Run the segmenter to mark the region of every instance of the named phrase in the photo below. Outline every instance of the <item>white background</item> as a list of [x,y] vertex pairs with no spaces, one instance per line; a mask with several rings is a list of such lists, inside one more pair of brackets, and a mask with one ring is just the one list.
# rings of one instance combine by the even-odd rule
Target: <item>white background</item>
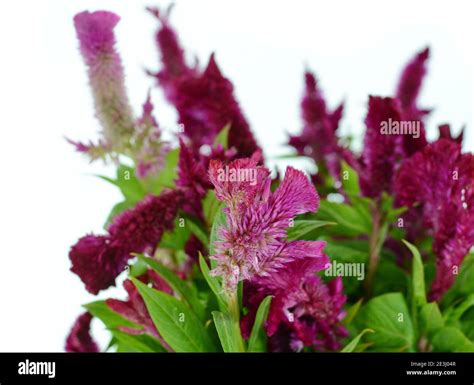
[[[119,199],[119,192],[91,175],[111,172],[98,163],[90,165],[65,142],[64,136],[80,140],[96,139],[99,126],[93,115],[93,108],[72,22],[73,15],[83,10],[107,9],[117,12],[122,18],[117,29],[118,46],[126,68],[127,84],[133,105],[138,112],[153,81],[144,74],[143,68],[158,69],[158,55],[154,43],[155,20],[143,10],[145,5],[154,5],[154,1],[2,1],[0,7],[0,177],[0,351],[62,351],[65,337],[82,304],[92,300],[77,277],[69,272],[68,248],[86,232],[99,232],[109,210]],[[316,71],[331,107],[344,99],[347,107],[341,130],[345,133],[361,133],[368,94],[391,95],[403,64],[417,51],[429,44],[432,49],[428,75],[421,99],[423,106],[436,108],[429,121],[429,137],[435,138],[437,123],[450,122],[457,129],[467,124],[465,150],[474,149],[474,133],[472,127],[473,32],[472,13],[468,1],[448,1],[443,7],[432,1],[221,1],[177,1],[172,18],[191,59],[195,53],[204,64],[213,50],[223,71],[234,82],[241,105],[267,155],[288,153],[282,145],[286,140],[286,132],[295,132],[300,128],[299,105],[305,65]],[[153,89],[158,119],[163,126],[172,126],[176,115],[164,102],[160,90]],[[108,340],[101,324],[94,324],[94,330],[102,345]],[[101,296],[122,295],[112,290]]]

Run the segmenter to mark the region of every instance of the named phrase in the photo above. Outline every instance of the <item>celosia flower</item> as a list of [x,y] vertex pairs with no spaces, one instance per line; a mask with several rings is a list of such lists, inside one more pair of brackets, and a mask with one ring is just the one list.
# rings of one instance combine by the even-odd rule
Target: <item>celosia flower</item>
[[235,147],[241,156],[250,156],[259,148],[234,96],[232,83],[224,77],[218,67],[213,54],[203,72],[196,68],[187,66],[184,60],[183,51],[174,32],[170,26],[167,15],[162,15],[157,9],[151,9],[152,13],[161,21],[161,27],[157,34],[157,43],[160,50],[163,69],[155,75],[159,83],[163,88],[167,99],[177,110],[179,117],[179,122],[184,125],[184,133],[191,141],[193,149],[198,152],[202,145],[212,145],[217,134],[229,123],[229,147]]
[[[128,299],[125,301],[114,299],[106,299],[107,306],[127,319],[137,325],[141,326],[144,329],[136,329],[131,327],[121,326],[117,329],[129,334],[141,334],[146,333],[153,337],[157,338],[160,342],[167,350],[171,351],[171,349],[162,338],[158,332],[142,298],[134,284],[129,280],[125,280],[123,285],[128,294]],[[165,281],[156,273],[152,270],[148,270],[146,273],[136,278],[145,283],[149,284],[155,289],[172,295],[173,291]]]
[[95,103],[96,115],[100,122],[103,129],[103,138],[107,148],[120,151],[127,146],[134,129],[134,121],[132,112],[126,92],[124,81],[124,71],[120,57],[115,48],[116,41],[114,33],[114,29],[120,19],[116,14],[104,11],[92,12],[85,11],[76,15],[73,19],[80,45],[80,50],[88,70],[89,80]]
[[169,144],[161,140],[161,131],[156,120],[152,114],[154,106],[151,102],[151,97],[149,93],[147,99],[143,106],[143,110],[142,117],[137,121],[136,128],[133,138],[133,144],[135,151],[134,157],[137,164],[137,168],[136,173],[139,178],[144,178],[151,174],[157,174],[164,165],[165,157],[170,148]]
[[258,164],[258,160],[254,158],[237,159],[228,165],[216,160],[210,160],[209,177],[214,186],[217,198],[226,203],[225,213],[227,218],[227,224],[219,229],[219,241],[215,243],[216,254],[210,257],[217,261],[217,267],[211,274],[222,276],[226,290],[233,290],[239,281],[244,279],[257,281],[271,275],[276,271],[296,259],[313,258],[325,264],[327,260],[322,251],[325,242],[315,241],[286,241],[286,230],[296,215],[317,210],[319,203],[318,194],[305,175],[301,172],[289,167],[279,187],[272,193],[270,189],[271,181],[268,170]]
[[100,236],[88,235],[80,239],[71,249],[69,254],[72,264],[71,270],[78,275],[85,284],[88,291],[96,295],[101,290],[115,284],[115,279],[125,267],[133,252],[138,253],[149,251],[153,252],[157,246],[164,231],[172,229],[177,212],[182,202],[182,193],[177,190],[162,193],[160,196],[148,196],[137,204],[135,208],[127,210],[115,217],[108,229],[108,234]]
[[393,181],[399,162],[404,157],[403,148],[403,136],[383,133],[381,129],[383,123],[388,124],[388,122],[397,122],[401,121],[399,106],[396,99],[370,96],[367,116],[365,121],[366,125],[366,131],[364,141],[364,146],[362,155],[363,171],[360,175],[361,187],[364,195],[372,197],[379,197],[383,191],[392,192]]
[[[344,160],[353,166],[356,162],[352,153],[347,149],[339,145],[339,139],[337,135],[337,131],[343,111],[343,106],[342,104],[333,111],[329,111],[321,90],[318,86],[315,76],[310,72],[305,72],[305,92],[301,103],[302,119],[304,123],[303,129],[300,135],[290,136],[289,144],[297,150],[298,154],[308,156],[314,159],[319,168],[324,167],[336,181],[340,181],[341,167],[341,162]],[[324,183],[322,179],[317,179],[319,182]],[[317,174],[321,178],[321,173]]]
[[342,281],[340,276],[326,284],[314,274],[324,268],[318,259],[308,258],[292,262],[265,280],[261,280],[258,284],[250,284],[245,287],[245,305],[250,311],[243,319],[241,324],[244,336],[249,336],[258,306],[263,298],[269,295],[273,297],[265,328],[269,337],[269,348],[273,351],[298,351],[305,347],[311,346],[317,350],[335,350],[340,348],[340,339],[347,336],[347,332],[340,322],[346,313],[342,310],[346,299],[343,293]]
[[410,156],[424,147],[427,143],[423,119],[430,111],[421,109],[417,104],[417,99],[421,89],[423,79],[426,73],[426,62],[429,57],[429,48],[426,48],[415,56],[407,65],[403,71],[399,81],[396,93],[396,97],[400,102],[401,117],[403,121],[419,122],[419,135],[416,137],[412,135],[407,135],[403,136],[403,146],[406,156]]
[[470,154],[462,154],[460,145],[448,139],[440,139],[404,162],[396,179],[397,204],[411,207],[417,203],[421,204],[423,208],[423,217],[425,226],[433,230],[434,239],[433,244],[433,250],[437,256],[437,270],[435,279],[432,285],[430,298],[437,301],[452,284],[456,274],[463,259],[474,243],[474,156]]
[[90,325],[92,318],[90,313],[87,312],[78,317],[71,330],[67,338],[65,348],[66,352],[86,352],[88,353],[99,352],[99,349],[96,343],[92,338],[90,334]]

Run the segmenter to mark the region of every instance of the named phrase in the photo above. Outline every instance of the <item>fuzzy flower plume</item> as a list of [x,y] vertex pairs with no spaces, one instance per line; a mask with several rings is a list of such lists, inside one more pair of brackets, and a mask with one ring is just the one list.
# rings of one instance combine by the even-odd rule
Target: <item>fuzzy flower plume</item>
[[99,349],[96,343],[92,338],[90,334],[90,325],[92,318],[90,313],[86,312],[79,316],[73,326],[67,338],[65,348],[66,352],[71,352],[90,353],[99,352]]
[[323,254],[324,242],[316,241],[286,241],[286,230],[295,216],[303,213],[315,211],[319,205],[319,198],[315,189],[303,173],[289,167],[281,184],[275,191],[271,192],[269,170],[257,164],[259,160],[255,157],[236,160],[227,165],[217,160],[211,160],[209,168],[209,178],[214,186],[217,198],[226,204],[225,212],[227,223],[219,229],[219,240],[215,244],[216,254],[210,257],[218,262],[217,268],[213,270],[213,275],[222,276],[226,290],[233,290],[240,280],[264,280],[294,260],[306,258],[312,258],[323,267],[327,261],[327,257]]
[[309,258],[292,262],[284,269],[274,276],[273,283],[269,280],[264,285],[251,283],[244,286],[245,300],[245,305],[249,310],[248,314],[242,319],[241,326],[244,336],[249,337],[258,307],[262,300],[269,295],[273,296],[265,329],[269,337],[268,344],[269,350],[275,352],[301,351],[305,347],[311,347],[319,351],[338,350],[341,346],[340,340],[348,335],[347,330],[342,326],[341,321],[345,315],[343,308],[347,298],[343,293],[342,279],[339,277],[326,284],[314,273],[322,269],[319,265],[315,265],[314,261]]
[[[92,12],[85,11],[76,15],[73,20],[80,45],[80,50],[88,70],[89,80],[95,103],[96,115],[102,126],[103,142],[102,148],[106,151],[119,151],[126,147],[134,129],[134,122],[133,115],[126,92],[124,80],[124,71],[120,57],[115,47],[116,41],[114,33],[114,29],[120,19],[116,14],[104,11]],[[77,142],[76,146],[79,151],[83,147],[84,152],[93,151],[94,155],[97,151],[96,146],[82,145]]]
[[339,145],[339,139],[337,135],[337,131],[343,111],[343,106],[342,104],[333,111],[328,109],[322,92],[313,73],[305,72],[305,90],[301,104],[302,119],[304,123],[303,129],[300,135],[294,136],[290,136],[289,144],[297,150],[298,154],[308,156],[314,159],[319,168],[325,168],[336,181],[340,180],[341,166],[341,161],[344,160],[354,166],[355,159],[352,153],[347,149]]
[[182,202],[182,194],[178,189],[162,193],[160,196],[148,196],[137,204],[135,208],[127,210],[115,217],[109,228],[107,235],[87,235],[80,239],[71,249],[69,255],[72,265],[71,271],[77,274],[85,284],[87,290],[94,294],[115,284],[115,279],[124,269],[132,253],[153,252],[160,240],[164,231],[172,229],[177,212]]
[[408,63],[402,72],[396,91],[396,97],[400,102],[402,114],[402,119],[408,121],[418,121],[420,125],[420,130],[418,139],[410,135],[403,136],[403,145],[406,155],[410,156],[425,147],[427,143],[423,119],[431,111],[419,108],[417,101],[422,85],[423,79],[427,71],[426,67],[426,63],[429,57],[429,48],[427,48],[416,54],[414,58]]
[[397,176],[395,183],[398,204],[411,207],[418,203],[422,206],[423,220],[426,227],[432,230],[434,239],[433,244],[433,250],[437,256],[437,269],[436,276],[431,288],[430,300],[438,300],[452,285],[463,259],[474,244],[474,156],[470,154],[461,154],[461,145],[449,139],[439,139],[438,141],[426,146],[424,150],[417,153],[403,164]]
[[195,66],[191,67],[186,64],[183,51],[176,35],[169,22],[169,13],[163,13],[156,9],[151,9],[152,13],[159,19],[161,26],[156,35],[156,41],[161,54],[162,68],[155,76],[162,87],[167,99],[177,109],[180,124],[184,125],[184,135],[190,139],[194,151],[198,152],[202,145],[212,145],[215,137],[226,125],[230,123],[229,140],[229,147],[234,147],[241,156],[251,156],[259,148],[250,130],[249,124],[245,118],[235,97],[232,84],[227,78],[223,76],[212,54],[204,70],[200,70]]
[[379,197],[383,191],[391,192],[394,178],[399,162],[403,157],[402,143],[403,139],[401,135],[390,135],[382,133],[381,129],[382,124],[390,121],[399,122],[401,118],[400,115],[399,104],[396,99],[370,96],[368,111],[365,122],[367,127],[364,140],[364,146],[362,156],[362,160],[364,172],[361,176],[361,185],[364,195],[372,197]]

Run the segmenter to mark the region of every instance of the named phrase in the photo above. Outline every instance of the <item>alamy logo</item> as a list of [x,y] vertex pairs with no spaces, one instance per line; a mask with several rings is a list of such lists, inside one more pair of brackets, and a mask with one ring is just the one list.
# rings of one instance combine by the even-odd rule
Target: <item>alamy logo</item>
[[334,260],[330,263],[326,264],[325,269],[325,275],[332,277],[357,277],[357,280],[362,281],[365,277],[365,263],[341,263]]
[[249,182],[249,184],[253,186],[256,185],[257,179],[257,170],[254,168],[229,168],[229,166],[225,166],[227,167],[218,169],[218,174],[217,178],[219,182]]
[[19,362],[18,367],[18,375],[46,375],[50,378],[55,378],[55,362],[30,362],[27,358],[27,360],[23,362]]
[[390,118],[386,121],[382,121],[380,124],[380,133],[383,135],[411,135],[415,138],[420,138],[420,121],[403,121],[393,120]]

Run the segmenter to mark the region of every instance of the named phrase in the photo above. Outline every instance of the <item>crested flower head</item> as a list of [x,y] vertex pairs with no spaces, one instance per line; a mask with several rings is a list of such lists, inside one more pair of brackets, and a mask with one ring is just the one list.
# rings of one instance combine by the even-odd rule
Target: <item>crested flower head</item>
[[73,19],[80,45],[80,50],[88,69],[89,80],[95,103],[96,115],[102,126],[104,140],[107,146],[114,150],[121,150],[126,146],[133,132],[134,126],[134,121],[132,112],[126,92],[124,81],[124,71],[120,57],[115,48],[116,43],[114,29],[120,19],[115,13],[100,11],[91,13],[86,11],[76,15]]
[[69,255],[72,265],[71,270],[78,275],[85,284],[88,291],[96,295],[101,290],[115,284],[115,279],[124,269],[127,262],[131,257],[131,253],[153,252],[161,238],[164,231],[172,229],[177,212],[182,202],[182,194],[178,189],[163,193],[159,196],[149,196],[137,204],[135,208],[127,210],[115,217],[108,229],[108,234],[102,236],[88,235],[80,239],[71,249]]
[[395,184],[398,204],[411,207],[417,203],[422,205],[424,223],[428,228],[432,229],[434,238],[433,249],[437,256],[437,269],[436,276],[431,289],[431,300],[437,300],[452,284],[462,261],[474,244],[474,156],[470,154],[462,154],[460,145],[449,139],[440,139],[404,162],[397,176]]
[[71,352],[90,353],[99,352],[98,346],[92,338],[90,334],[90,325],[92,318],[90,313],[86,312],[79,316],[73,326],[67,338],[65,348],[66,352]]
[[291,224],[294,217],[299,214],[315,211],[319,205],[319,198],[315,189],[303,173],[290,167],[287,169],[284,179],[275,191],[271,193],[269,172],[266,168],[257,165],[257,160],[250,158],[236,160],[227,165],[217,160],[211,161],[209,169],[209,177],[215,188],[217,198],[226,204],[225,212],[227,223],[219,229],[219,240],[215,244],[216,254],[210,257],[217,261],[218,265],[212,273],[223,278],[226,289],[233,290],[239,281],[244,279],[257,281],[266,279],[278,270],[296,259],[313,258],[317,260],[323,265],[327,262],[327,258],[323,253],[324,242],[314,241],[286,241],[286,230]]
[[151,12],[161,21],[161,26],[157,34],[157,43],[161,53],[163,68],[155,75],[159,83],[163,87],[166,98],[177,110],[179,117],[179,121],[184,127],[184,135],[190,139],[193,149],[198,152],[202,145],[212,145],[215,137],[226,125],[230,123],[229,138],[229,147],[234,147],[241,156],[250,156],[259,148],[250,130],[249,124],[243,115],[239,105],[234,95],[233,86],[229,79],[223,76],[212,54],[204,70],[187,66],[184,60],[183,51],[168,21],[168,15],[164,16],[156,9]]

